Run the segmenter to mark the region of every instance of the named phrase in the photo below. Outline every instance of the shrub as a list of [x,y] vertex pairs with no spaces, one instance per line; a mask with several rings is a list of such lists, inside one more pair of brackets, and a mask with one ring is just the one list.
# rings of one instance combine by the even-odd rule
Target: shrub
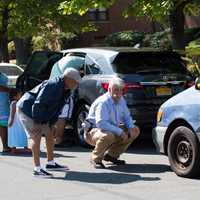
[[142,44],[143,47],[162,48],[160,49],[172,49],[172,46],[170,33],[169,29],[167,29],[165,30],[160,32],[156,32],[152,34],[146,34]]
[[144,37],[144,33],[143,32],[135,31],[121,31],[123,32],[118,32],[108,35],[105,40],[106,45],[111,46],[133,46],[137,44],[137,43],[141,43]]
[[188,62],[187,66],[189,71],[195,76],[199,76],[200,74],[200,38],[198,39],[193,41],[188,44],[188,46],[186,46],[186,54]]

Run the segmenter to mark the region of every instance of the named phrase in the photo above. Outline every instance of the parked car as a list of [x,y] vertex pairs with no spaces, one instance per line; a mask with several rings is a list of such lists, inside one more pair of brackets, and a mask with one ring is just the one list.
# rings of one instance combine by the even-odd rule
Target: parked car
[[[108,88],[108,84],[109,80],[116,76],[122,78],[125,82],[125,88],[126,92],[124,95],[131,113],[137,124],[141,129],[143,137],[151,138],[151,134],[152,129],[156,124],[156,114],[159,107],[162,103],[172,96],[182,91],[191,86],[192,82],[192,77],[188,74],[184,64],[179,54],[175,52],[147,49],[121,48],[81,48],[77,49],[69,49],[62,52],[66,55],[53,66],[51,76],[62,74],[67,67],[71,67],[73,66],[81,71],[84,75],[81,83],[78,89],[73,114],[73,125],[77,137],[80,143],[84,145],[83,132],[81,128],[81,124],[88,114],[88,110],[93,101],[99,96],[106,92]],[[72,59],[75,65],[71,65]]]
[[161,105],[157,115],[157,126],[153,130],[153,140],[157,148],[157,152],[163,153],[168,156],[170,164],[172,169],[178,176],[187,177],[196,177],[200,175],[200,113],[199,115],[200,107],[200,78],[198,78],[194,86],[182,92],[171,98]]
[[23,92],[27,91],[31,89],[40,83],[44,80],[48,79],[53,65],[56,62],[63,57],[64,54],[62,52],[46,51],[35,51],[30,57],[23,74],[21,74],[17,80],[16,87],[20,89]]
[[16,86],[16,82],[18,77],[19,76],[25,71],[22,68],[15,64],[9,63],[0,63],[0,72],[1,72],[7,75],[8,79],[8,86],[10,87],[14,87]]

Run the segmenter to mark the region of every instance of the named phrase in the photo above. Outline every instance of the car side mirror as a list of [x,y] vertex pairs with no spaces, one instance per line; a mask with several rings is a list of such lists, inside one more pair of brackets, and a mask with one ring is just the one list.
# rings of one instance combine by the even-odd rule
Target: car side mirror
[[195,89],[200,90],[200,77],[198,77],[197,79],[196,77],[195,84]]

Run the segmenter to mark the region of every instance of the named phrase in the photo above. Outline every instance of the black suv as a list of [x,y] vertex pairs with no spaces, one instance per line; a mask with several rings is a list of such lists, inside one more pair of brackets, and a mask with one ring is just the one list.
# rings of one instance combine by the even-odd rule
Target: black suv
[[[156,124],[156,114],[159,107],[162,103],[172,96],[191,86],[193,83],[192,76],[188,73],[183,61],[178,53],[171,51],[165,51],[149,49],[119,48],[115,48],[89,48],[71,49],[64,51],[66,56],[73,57],[73,60],[77,59],[78,60],[82,59],[83,61],[79,68],[84,71],[84,76],[78,90],[78,100],[76,101],[73,118],[74,120],[74,126],[78,137],[81,143],[84,142],[81,129],[81,124],[87,115],[89,107],[96,98],[107,91],[109,80],[116,76],[122,78],[125,82],[125,88],[126,92],[124,96],[126,100],[132,116],[136,120],[136,124],[141,128],[141,137],[151,138],[151,130]],[[57,65],[61,73],[69,66],[66,62],[65,65]],[[66,58],[63,58],[57,63],[61,62]]]
[[[191,86],[193,83],[192,77],[188,73],[183,61],[178,53],[171,51],[164,51],[152,49],[119,48],[113,48],[84,48],[64,50],[60,56],[66,55],[55,64],[51,73],[52,78],[56,72],[55,76],[62,74],[67,67],[74,67],[80,70],[84,75],[81,83],[75,95],[75,104],[73,112],[72,120],[76,135],[81,144],[85,144],[82,133],[81,124],[88,114],[88,110],[93,101],[99,96],[107,91],[109,80],[116,76],[122,78],[125,82],[125,88],[126,92],[124,96],[126,100],[132,116],[136,120],[136,124],[140,127],[142,133],[141,136],[151,138],[151,130],[156,124],[156,114],[159,107],[162,103],[172,96]],[[35,78],[33,72],[26,82],[26,88],[32,86],[32,81],[44,76],[44,74],[38,75]],[[45,77],[49,76],[49,72]]]

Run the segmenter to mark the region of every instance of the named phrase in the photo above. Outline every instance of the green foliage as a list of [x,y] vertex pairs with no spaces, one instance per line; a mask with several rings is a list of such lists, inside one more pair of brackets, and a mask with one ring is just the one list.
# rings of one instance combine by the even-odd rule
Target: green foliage
[[32,0],[10,0],[6,1],[0,1],[0,30],[3,28],[1,23],[2,21],[2,14],[5,9],[9,9],[8,29],[8,33],[10,40],[14,37],[27,37],[40,34],[42,33],[45,34],[54,30],[58,28],[67,32],[72,32],[77,33],[83,31],[81,30],[87,31],[94,30],[94,27],[83,18],[76,14],[73,14],[69,16],[65,15],[59,11],[59,7],[63,0]]
[[200,8],[199,1],[195,0],[197,1],[190,1],[192,2],[188,4],[185,8],[185,13],[187,13],[189,15],[195,16],[199,16],[200,12]]
[[166,18],[164,17],[169,15],[170,8],[171,10],[173,6],[173,1],[167,0],[150,0],[152,1],[146,0],[134,0],[132,4],[130,4],[128,8],[123,13],[125,17],[131,16],[144,17],[148,16],[150,19],[154,19],[158,21],[163,21],[163,18]]
[[143,42],[142,46],[147,47],[157,48],[166,49],[172,49],[172,44],[171,40],[170,31],[171,30],[167,29],[164,31],[158,32],[151,34],[146,34],[144,39]]
[[68,33],[61,32],[61,33],[48,34],[44,35],[34,36],[32,40],[33,46],[33,51],[46,49],[51,50],[58,51],[61,49],[63,49],[72,48],[78,40],[78,35],[77,35],[73,33],[68,32]]
[[184,5],[184,9],[185,13],[192,15],[199,15],[200,13],[200,7],[199,0],[192,0],[188,1],[182,0],[134,0],[133,3],[128,6],[128,7],[124,12],[124,16],[126,17],[131,16],[144,17],[148,17],[153,20],[156,20],[160,22],[166,22],[166,19],[172,11],[174,11],[177,7],[181,5],[181,4]]
[[198,39],[190,42],[186,48],[186,53],[190,56],[200,56],[200,36]]
[[99,8],[106,7],[106,8],[112,5],[116,0],[82,0],[65,0],[60,4],[59,9],[60,12],[65,15],[78,14],[82,16],[83,15],[90,9],[95,8]]
[[200,74],[200,36],[199,39],[193,41],[188,44],[188,46],[186,46],[186,53],[188,64],[187,63],[188,69],[188,70],[196,76],[199,76]]
[[144,37],[144,33],[143,32],[135,31],[121,31],[123,32],[119,32],[112,34],[110,34],[110,35],[106,37],[105,42],[107,45],[112,46],[133,46],[138,43],[141,43]]

